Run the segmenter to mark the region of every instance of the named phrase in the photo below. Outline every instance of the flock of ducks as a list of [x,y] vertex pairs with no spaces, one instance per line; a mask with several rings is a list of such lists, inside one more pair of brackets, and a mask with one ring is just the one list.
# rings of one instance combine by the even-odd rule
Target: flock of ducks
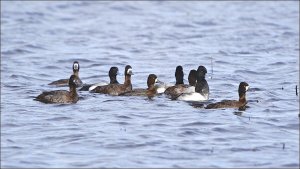
[[[189,73],[188,80],[189,84],[184,84],[183,79],[184,75],[182,66],[177,66],[175,72],[176,84],[173,86],[167,86],[159,80],[155,74],[149,74],[147,81],[147,88],[143,89],[139,88],[135,89],[132,88],[131,77],[133,74],[132,67],[129,65],[126,66],[124,71],[125,79],[123,84],[121,84],[117,81],[118,69],[117,67],[110,67],[109,73],[110,83],[108,84],[99,83],[93,84],[84,84],[79,77],[79,70],[80,68],[78,60],[73,63],[73,73],[69,79],[62,79],[49,83],[49,85],[54,85],[58,87],[69,86],[69,91],[64,90],[46,91],[37,96],[35,100],[45,103],[59,103],[63,104],[70,103],[76,103],[79,99],[77,88],[80,88],[79,91],[87,91],[94,93],[106,94],[116,96],[144,96],[150,98],[152,98],[159,94],[165,94],[169,98],[173,100],[198,101],[204,101],[209,99],[209,87],[205,77],[207,70],[204,66],[199,66],[197,70],[192,69]],[[205,107],[206,109],[227,108],[241,108],[245,107],[247,103],[246,98],[246,92],[250,86],[245,82],[241,82],[238,89],[239,100],[224,100],[220,102],[209,104]]]

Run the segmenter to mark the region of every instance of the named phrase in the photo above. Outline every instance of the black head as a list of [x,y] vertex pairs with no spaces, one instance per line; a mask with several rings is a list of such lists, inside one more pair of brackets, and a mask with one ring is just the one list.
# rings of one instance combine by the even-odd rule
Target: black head
[[111,67],[109,71],[109,77],[113,77],[117,76],[118,72],[118,68],[116,67]]
[[207,73],[207,69],[203,66],[202,65],[198,67],[197,72],[198,78],[205,78],[205,74]]
[[73,67],[71,68],[73,68],[73,72],[79,72],[80,66],[79,67],[79,62],[78,61],[74,61],[73,63]]
[[176,84],[184,84],[183,81],[183,79],[184,75],[182,65],[181,67],[180,65],[176,67],[175,76],[176,80]]
[[132,71],[132,67],[129,65],[128,64],[125,68],[125,70],[124,74],[127,75],[133,75]]
[[197,71],[193,69],[190,71],[188,78],[189,84],[189,85],[194,86],[195,86],[197,77],[196,78],[197,74]]
[[147,84],[148,88],[152,86],[156,83],[158,82],[157,76],[154,74],[149,74],[147,81]]
[[76,89],[76,76],[75,75],[71,75],[69,79],[69,87],[75,87]]
[[239,86],[239,87],[238,91],[239,95],[240,96],[244,94],[245,94],[249,87],[249,85],[245,82],[241,82]]

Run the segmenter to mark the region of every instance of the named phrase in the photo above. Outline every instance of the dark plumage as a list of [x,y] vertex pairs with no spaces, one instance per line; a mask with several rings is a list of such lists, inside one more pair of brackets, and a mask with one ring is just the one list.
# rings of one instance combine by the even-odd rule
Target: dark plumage
[[148,88],[146,89],[135,89],[131,91],[120,94],[120,95],[127,96],[148,96],[150,98],[154,97],[157,93],[155,86],[156,85],[154,84],[159,82],[156,75],[155,74],[151,74],[148,76],[147,83]]
[[197,77],[196,79],[197,75],[197,71],[193,69],[192,70],[191,69],[188,77],[189,85],[191,86],[195,86],[196,85]]
[[183,79],[184,75],[182,66],[178,65],[180,66],[177,66],[175,72],[176,84],[173,86],[167,88],[164,92],[165,96],[166,94],[168,98],[175,99],[183,93],[186,92],[187,88],[191,86],[187,85],[185,85],[183,81]]
[[33,99],[44,103],[76,103],[78,100],[78,95],[76,89],[76,85],[75,83],[76,77],[75,75],[71,75],[69,81],[68,79],[69,85],[69,91],[63,90],[58,90],[54,91],[44,92],[36,97],[37,98]]
[[[74,61],[72,68],[73,70],[73,75],[77,76],[75,77],[75,81],[76,87],[81,87],[83,84],[80,78],[79,77],[79,70],[80,68],[79,63],[78,61]],[[49,85],[54,85],[59,87],[63,87],[68,86],[69,82],[68,83],[69,79],[61,79],[56,81],[55,81],[48,84]]]
[[199,66],[197,70],[197,81],[195,87],[195,92],[199,93],[208,99],[209,97],[209,87],[207,82],[205,78],[206,72],[207,74],[207,69],[203,66]]
[[133,75],[132,71],[132,67],[129,65],[128,64],[125,68],[125,73],[124,71],[125,77],[125,79],[124,84],[111,84],[103,86],[99,86],[90,91],[96,93],[98,93],[114,95],[118,95],[122,93],[127,92],[132,90],[131,77],[131,75]]
[[[110,83],[108,84],[119,84],[118,80],[117,82],[118,68],[116,67],[111,67],[109,71],[109,73]],[[95,85],[99,86],[96,84],[86,84],[80,89],[78,90],[81,91],[89,91],[89,88],[94,85]]]
[[234,100],[226,100],[219,102],[210,104],[206,106],[206,109],[210,109],[225,108],[241,108],[245,107],[247,103],[246,98],[246,92],[248,89],[249,85],[245,82],[241,82],[239,86],[238,92],[239,94],[239,99],[238,101]]
[[184,76],[184,74],[182,66],[181,67],[180,65],[176,67],[175,75],[176,81],[176,85],[180,84],[184,84],[183,80]]

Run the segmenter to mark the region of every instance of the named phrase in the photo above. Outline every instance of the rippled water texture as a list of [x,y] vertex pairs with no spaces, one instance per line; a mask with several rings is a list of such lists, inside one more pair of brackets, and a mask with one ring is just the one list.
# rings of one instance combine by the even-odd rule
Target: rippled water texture
[[[70,2],[49,1],[19,2],[1,1],[1,167],[299,167],[299,101],[295,88],[299,83],[299,1],[279,2],[239,2],[235,1],[163,2],[82,2],[78,1]],[[249,108],[244,111],[233,109],[206,110],[182,101],[170,101],[163,95],[150,100],[137,97],[116,97],[80,92],[81,99],[77,104],[65,105],[43,104],[32,99],[43,91],[59,89],[46,85],[55,80],[70,77],[73,60],[78,60],[80,64],[80,76],[84,83],[105,82],[109,80],[107,75],[110,66],[118,66],[121,73],[117,79],[123,84],[123,72],[125,65],[130,64],[135,74],[132,78],[133,87],[145,88],[148,74],[155,73],[160,80],[171,84],[175,82],[174,73],[176,65],[183,65],[186,80],[189,71],[203,64],[208,69],[207,80],[210,87],[210,102],[238,98],[237,89],[239,82],[246,81],[251,86],[247,96]]]

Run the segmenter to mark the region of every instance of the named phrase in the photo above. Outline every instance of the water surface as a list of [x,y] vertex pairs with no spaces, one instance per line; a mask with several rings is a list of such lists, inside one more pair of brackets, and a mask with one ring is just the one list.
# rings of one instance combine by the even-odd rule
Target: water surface
[[[279,2],[238,2],[234,1],[210,2],[92,2],[24,1],[1,1],[1,167],[234,167],[299,167],[299,99],[294,88],[299,84],[299,1]],[[186,82],[189,70],[196,69],[200,65],[204,65],[208,71],[207,78],[210,88],[210,102],[238,98],[237,89],[240,81],[245,81],[251,86],[247,96],[249,108],[244,111],[233,109],[206,110],[202,108],[191,106],[188,102],[168,100],[164,95],[151,99],[136,97],[116,97],[84,92],[78,93],[82,98],[77,104],[65,105],[43,104],[32,99],[43,91],[59,89],[46,85],[55,80],[69,77],[72,72],[71,67],[76,59],[80,64],[80,76],[84,83],[107,82],[109,68],[116,65],[123,74],[125,65],[130,64],[135,74],[132,78],[133,87],[145,88],[148,74],[155,73],[160,80],[171,84],[175,83],[174,72],[177,65],[183,65]],[[123,82],[124,77],[121,73],[118,77],[119,82]]]

